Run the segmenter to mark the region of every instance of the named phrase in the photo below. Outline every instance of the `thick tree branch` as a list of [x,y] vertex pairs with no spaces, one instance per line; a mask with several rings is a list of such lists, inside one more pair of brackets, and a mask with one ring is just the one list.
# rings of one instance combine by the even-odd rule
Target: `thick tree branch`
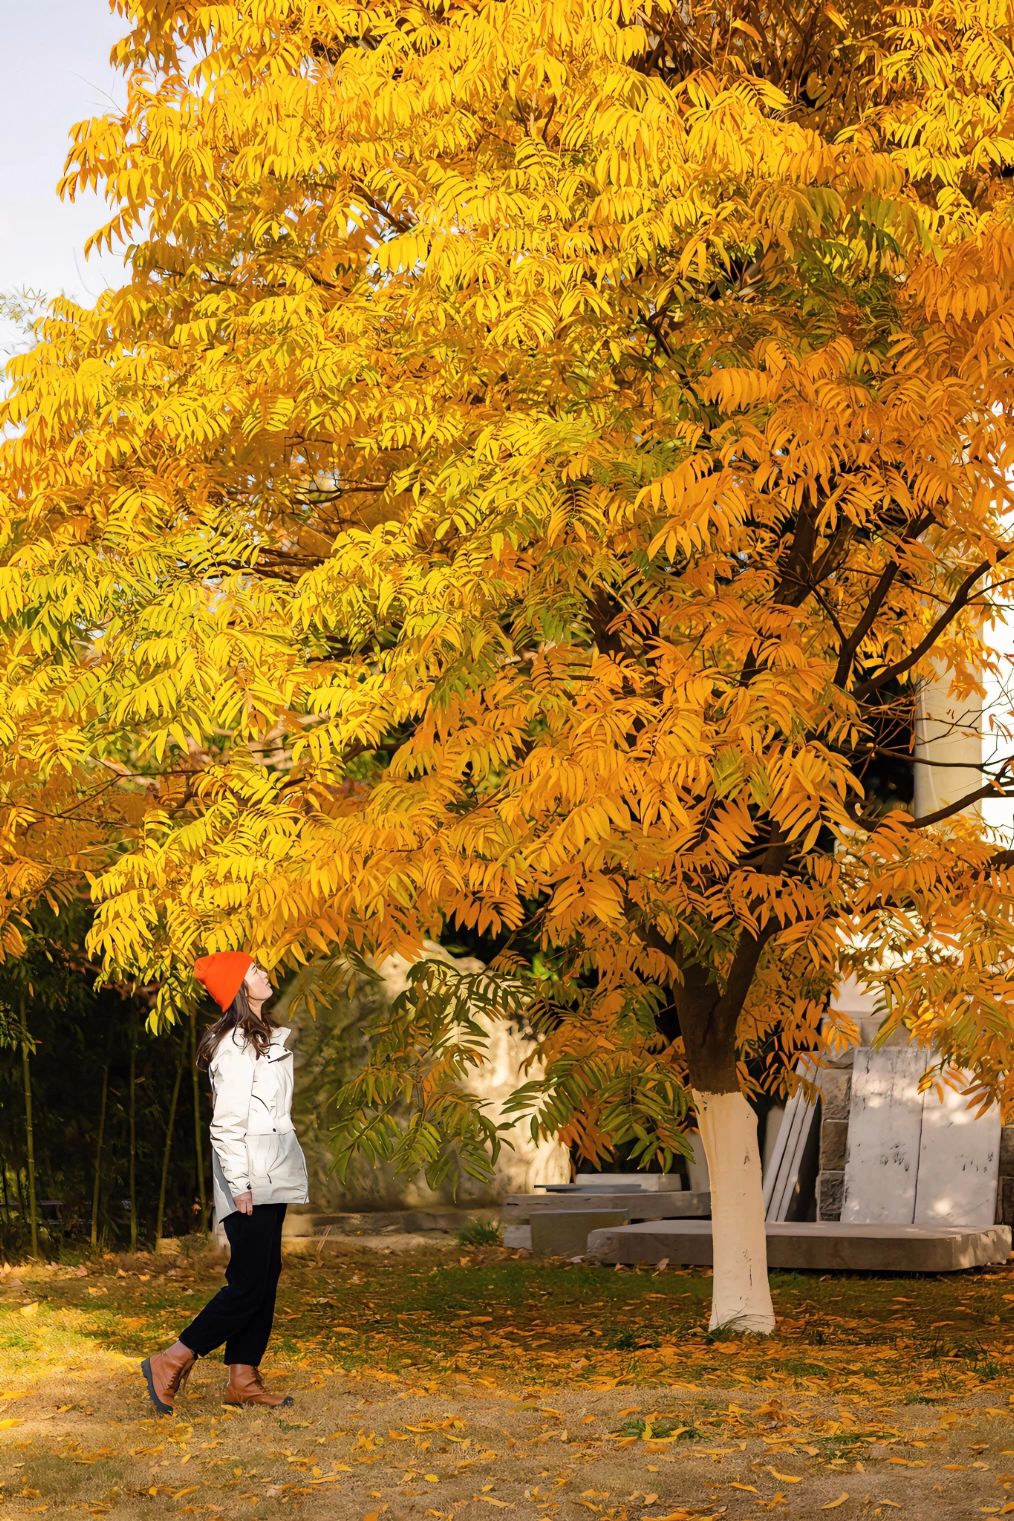
[[998,785],[999,777],[968,794],[930,813],[914,819],[910,827],[914,830],[924,828],[943,821],[959,813],[976,802],[988,798],[1005,797],[1014,797],[1014,793],[1006,791]]
[[995,561],[983,561],[969,572],[955,596],[925,635],[908,655],[886,668],[876,676],[861,684],[853,694],[858,701],[862,701],[887,683],[905,674],[932,650],[941,635],[968,603],[973,586],[993,565],[1007,558],[1013,551],[1007,550]]
[[[1014,798],[1014,791],[1006,791],[999,784],[1006,770],[1010,777],[1009,762],[1005,762],[998,775],[989,782],[930,813],[912,819],[906,827],[913,831],[932,826],[958,814],[978,801],[990,798]],[[850,815],[858,827],[872,832],[883,822],[883,815],[861,814],[855,810]]]
[[[899,561],[896,557],[883,570],[872,592],[868,601],[847,642],[840,652],[834,680],[836,685],[844,687],[863,641],[869,633],[901,569]],[[933,523],[933,513],[925,513],[911,524],[902,536],[901,544],[915,542]]]

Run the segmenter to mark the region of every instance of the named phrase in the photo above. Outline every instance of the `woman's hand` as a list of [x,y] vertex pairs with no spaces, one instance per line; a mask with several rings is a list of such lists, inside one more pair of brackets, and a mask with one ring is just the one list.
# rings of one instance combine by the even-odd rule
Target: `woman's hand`
[[248,1215],[252,1214],[253,1204],[252,1191],[247,1191],[241,1194],[233,1196],[233,1201],[236,1207],[239,1212]]

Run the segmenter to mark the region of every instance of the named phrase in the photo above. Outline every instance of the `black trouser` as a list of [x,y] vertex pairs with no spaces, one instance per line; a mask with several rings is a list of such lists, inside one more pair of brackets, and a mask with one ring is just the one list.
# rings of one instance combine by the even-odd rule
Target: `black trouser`
[[250,1215],[234,1211],[222,1223],[232,1251],[226,1270],[227,1285],[218,1292],[180,1335],[180,1340],[198,1356],[205,1356],[225,1343],[224,1363],[258,1366],[266,1348],[272,1326],[277,1284],[281,1269],[281,1244],[282,1226],[287,1207],[285,1203],[255,1205]]

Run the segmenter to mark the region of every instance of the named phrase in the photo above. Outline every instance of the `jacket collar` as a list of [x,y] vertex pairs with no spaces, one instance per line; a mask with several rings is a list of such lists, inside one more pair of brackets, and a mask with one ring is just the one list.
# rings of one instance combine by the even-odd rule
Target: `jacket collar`
[[290,1027],[279,1027],[272,1031],[264,1058],[267,1062],[272,1063],[280,1061],[293,1055],[286,1047],[286,1042],[291,1032]]

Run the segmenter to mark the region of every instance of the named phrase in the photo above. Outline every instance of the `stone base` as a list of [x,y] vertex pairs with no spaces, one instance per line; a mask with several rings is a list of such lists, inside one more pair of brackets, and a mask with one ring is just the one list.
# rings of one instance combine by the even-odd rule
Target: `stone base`
[[572,1256],[585,1254],[590,1231],[600,1232],[603,1227],[622,1225],[630,1218],[626,1211],[602,1208],[581,1210],[574,1209],[558,1212],[544,1212],[533,1215],[530,1226],[532,1254],[536,1256]]
[[[508,1249],[534,1251],[538,1254],[573,1255],[584,1254],[588,1230],[614,1222],[683,1218],[708,1218],[711,1211],[710,1193],[673,1190],[646,1193],[605,1191],[594,1189],[566,1195],[514,1195],[505,1200],[501,1213],[502,1243]],[[537,1245],[533,1227],[538,1220],[540,1226]]]
[[705,1218],[710,1216],[710,1193],[683,1191],[641,1193],[634,1191],[583,1190],[579,1193],[543,1195],[522,1194],[509,1196],[502,1205],[501,1220],[505,1227],[529,1222],[540,1214],[556,1214],[571,1210],[605,1209],[624,1211],[627,1219],[638,1220],[673,1218]]
[[307,1206],[289,1206],[283,1226],[283,1239],[370,1235],[384,1232],[399,1233],[455,1233],[469,1221],[477,1219],[496,1221],[499,1213],[495,1206],[457,1207],[440,1205],[428,1208],[366,1211],[321,1212]]
[[531,1252],[532,1248],[532,1233],[530,1223],[513,1226],[503,1225],[501,1229],[501,1241],[505,1249]]
[[[767,1223],[768,1267],[824,1271],[865,1271],[885,1273],[947,1272],[1007,1262],[1011,1252],[1011,1228],[997,1226],[981,1229],[953,1227],[928,1228],[899,1225],[857,1225],[829,1222],[809,1223]],[[587,1257],[602,1263],[657,1263],[666,1258],[671,1265],[712,1265],[711,1222],[695,1220],[660,1220],[655,1222],[594,1229],[587,1240]]]

